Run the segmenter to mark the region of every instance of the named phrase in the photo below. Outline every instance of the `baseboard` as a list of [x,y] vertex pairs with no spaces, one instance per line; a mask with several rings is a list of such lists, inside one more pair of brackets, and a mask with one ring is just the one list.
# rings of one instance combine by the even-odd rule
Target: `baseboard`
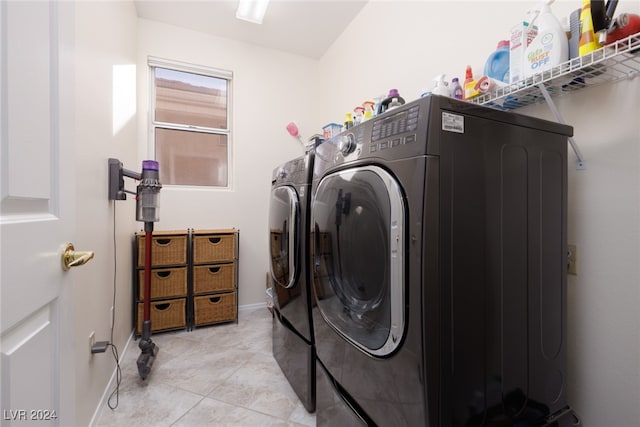
[[239,311],[252,311],[263,308],[266,309],[266,303],[262,303],[249,304],[241,305],[238,308]]

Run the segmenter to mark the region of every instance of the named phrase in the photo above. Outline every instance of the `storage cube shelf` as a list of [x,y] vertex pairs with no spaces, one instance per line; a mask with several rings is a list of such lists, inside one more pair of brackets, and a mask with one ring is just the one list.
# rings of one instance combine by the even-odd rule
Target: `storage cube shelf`
[[[187,239],[188,235],[186,231],[163,231],[159,232],[154,232],[152,236],[152,245],[151,262],[153,267],[187,264]],[[145,241],[145,234],[142,232],[137,233],[138,239],[138,252],[137,263],[138,267],[144,267]]]
[[237,316],[237,304],[235,292],[228,292],[215,295],[197,296],[194,299],[195,315],[195,326],[235,320]]
[[204,264],[225,261],[234,261],[236,257],[236,251],[235,238],[233,234],[223,234],[217,233],[213,230],[207,231],[198,231],[194,232],[193,242],[194,250],[194,264]]
[[196,266],[193,267],[194,294],[199,294],[226,291],[235,291],[235,263],[230,263],[228,264],[223,264]]
[[233,321],[237,321],[237,304],[238,238],[238,232],[234,229],[228,230],[196,230],[192,231],[193,269],[193,297],[194,314],[193,325],[198,326]]
[[[180,231],[156,231],[152,232],[151,275],[151,331],[156,332],[184,328],[188,330],[194,327],[232,321],[237,321],[238,304],[237,291],[238,251],[239,232],[235,229],[189,230]],[[140,336],[143,317],[144,289],[145,272],[144,267],[145,233],[139,232],[135,234],[134,257],[134,322],[136,335]]]
[[[180,298],[178,299],[156,301],[152,301],[150,305],[150,314],[152,331],[166,330],[186,327],[186,298]],[[138,318],[136,332],[139,336],[142,332],[143,310],[144,302],[137,303]]]
[[[151,273],[151,299],[187,296],[187,266],[182,267],[153,269]],[[145,270],[138,270],[138,293],[140,302],[144,300],[144,286]]]

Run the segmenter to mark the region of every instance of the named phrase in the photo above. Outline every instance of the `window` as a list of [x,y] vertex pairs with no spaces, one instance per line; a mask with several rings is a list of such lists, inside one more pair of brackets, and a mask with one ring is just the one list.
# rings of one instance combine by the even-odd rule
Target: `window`
[[151,137],[155,159],[160,163],[160,180],[163,185],[176,185],[230,188],[231,143],[230,120],[230,100],[231,72],[149,58],[151,77]]

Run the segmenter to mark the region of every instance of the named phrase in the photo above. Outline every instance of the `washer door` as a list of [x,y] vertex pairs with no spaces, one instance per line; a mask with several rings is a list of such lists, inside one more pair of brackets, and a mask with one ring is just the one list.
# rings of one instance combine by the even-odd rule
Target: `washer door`
[[270,268],[271,276],[275,284],[279,287],[288,289],[294,286],[298,278],[299,273],[298,258],[299,245],[297,241],[299,229],[300,213],[299,200],[295,189],[289,186],[284,186],[273,189],[271,194],[269,215],[271,263]]
[[384,356],[391,353],[400,345],[404,332],[404,221],[405,211],[403,198],[398,182],[387,172],[378,166],[364,166],[329,174],[321,180],[316,191],[312,209],[314,280],[314,288],[320,313],[328,324],[342,336],[362,350],[375,356]]

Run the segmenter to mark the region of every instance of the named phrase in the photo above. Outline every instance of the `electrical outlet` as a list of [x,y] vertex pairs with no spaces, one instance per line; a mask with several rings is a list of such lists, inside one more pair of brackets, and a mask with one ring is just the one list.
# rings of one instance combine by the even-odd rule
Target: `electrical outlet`
[[90,353],[92,349],[92,348],[95,343],[95,331],[92,331],[89,335],[89,343]]
[[577,268],[576,264],[577,256],[577,250],[576,245],[570,245],[572,244],[568,245],[567,262],[567,272],[568,274],[577,275]]

